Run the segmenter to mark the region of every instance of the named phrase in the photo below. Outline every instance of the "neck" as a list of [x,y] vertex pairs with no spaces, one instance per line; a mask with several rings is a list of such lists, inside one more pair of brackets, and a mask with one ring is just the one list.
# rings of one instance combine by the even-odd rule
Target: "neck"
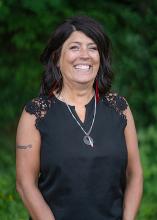
[[86,105],[89,101],[94,95],[94,90],[92,86],[91,85],[89,86],[87,85],[79,87],[80,86],[73,88],[75,87],[73,87],[69,85],[64,85],[63,87],[60,95],[64,98],[65,98],[66,101],[69,105],[82,106]]

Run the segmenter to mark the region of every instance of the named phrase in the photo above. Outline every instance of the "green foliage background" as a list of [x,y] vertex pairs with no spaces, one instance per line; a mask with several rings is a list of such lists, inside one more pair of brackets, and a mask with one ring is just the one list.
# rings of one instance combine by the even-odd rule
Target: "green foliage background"
[[144,186],[144,194],[138,220],[157,220],[157,153],[157,85],[157,38],[156,34],[157,20],[157,0],[148,1],[146,0],[141,1],[129,0],[118,1],[112,0],[99,0],[95,1],[83,0],[76,1],[70,0],[0,0],[0,43],[1,47],[0,66],[0,101],[1,105],[0,112],[0,126],[1,130],[0,147],[0,219],[5,220],[22,220],[27,219],[27,213],[22,204],[15,190],[15,136],[18,119],[26,102],[34,97],[38,96],[42,71],[42,67],[39,62],[39,56],[54,28],[67,17],[78,14],[85,14],[91,16],[101,22],[112,41],[113,67],[116,76],[113,85],[113,89],[125,96],[132,110],[135,119],[139,140],[139,144],[144,172],[145,183]]

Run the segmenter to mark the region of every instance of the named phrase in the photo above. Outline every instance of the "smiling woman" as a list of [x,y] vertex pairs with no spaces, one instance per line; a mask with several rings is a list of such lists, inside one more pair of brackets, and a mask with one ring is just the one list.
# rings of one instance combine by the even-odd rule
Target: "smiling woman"
[[100,63],[100,58],[97,46],[93,41],[93,40],[88,37],[83,33],[79,31],[74,31],[70,36],[64,43],[62,49],[59,61],[59,67],[63,77],[64,87],[68,84],[79,83],[81,84],[82,83],[86,84],[85,87],[88,83],[91,89],[99,69]]
[[142,173],[135,126],[132,114],[126,99],[116,93],[111,92],[112,79],[112,75],[110,64],[110,42],[102,27],[97,21],[85,16],[77,16],[66,20],[63,24],[58,27],[51,37],[41,56],[41,61],[44,66],[44,72],[41,87],[40,96],[29,101],[26,105],[22,113],[17,130],[16,166],[17,174],[17,189],[24,203],[30,214],[30,219],[39,220],[134,220],[139,206],[142,193]]

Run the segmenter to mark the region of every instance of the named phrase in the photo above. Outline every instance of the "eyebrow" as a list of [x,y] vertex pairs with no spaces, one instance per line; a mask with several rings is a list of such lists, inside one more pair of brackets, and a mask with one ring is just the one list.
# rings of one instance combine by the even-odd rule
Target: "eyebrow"
[[[69,45],[75,43],[80,45],[82,43],[77,41],[76,41],[74,42],[70,42]],[[96,43],[92,42],[94,43],[88,43],[88,45],[96,45]]]

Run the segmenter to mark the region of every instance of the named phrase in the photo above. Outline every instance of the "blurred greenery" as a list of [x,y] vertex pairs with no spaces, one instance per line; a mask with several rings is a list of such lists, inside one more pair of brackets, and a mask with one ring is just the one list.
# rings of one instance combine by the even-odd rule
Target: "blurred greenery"
[[157,185],[157,127],[156,123],[157,119],[157,61],[156,57],[157,53],[157,38],[156,34],[157,20],[157,0],[150,1],[146,0],[141,1],[129,0],[115,1],[117,0],[99,0],[95,1],[83,0],[76,1],[68,0],[0,0],[0,43],[1,47],[0,70],[0,101],[1,105],[0,112],[0,122],[1,134],[0,141],[1,145],[0,152],[0,219],[5,220],[23,220],[27,219],[27,214],[15,190],[15,153],[14,153],[16,126],[24,105],[28,100],[38,95],[42,73],[42,67],[39,62],[39,57],[51,33],[57,25],[67,17],[78,14],[83,14],[91,16],[101,22],[112,41],[113,67],[116,76],[113,85],[113,89],[125,96],[132,110],[135,119],[139,140],[139,146],[141,154],[145,180],[144,189],[144,194],[138,220],[157,220],[157,190],[155,186]]

